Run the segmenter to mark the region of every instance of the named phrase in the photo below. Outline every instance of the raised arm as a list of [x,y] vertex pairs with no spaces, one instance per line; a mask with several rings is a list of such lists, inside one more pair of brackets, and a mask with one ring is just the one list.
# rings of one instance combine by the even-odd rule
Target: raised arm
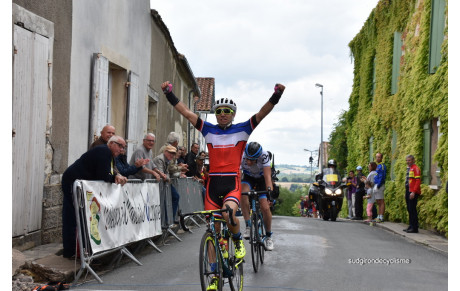
[[285,86],[281,84],[276,84],[274,89],[275,91],[269,100],[269,101],[264,104],[258,113],[256,113],[256,119],[257,123],[259,123],[271,112],[274,107],[279,101],[285,89]]
[[169,81],[165,81],[167,82],[162,83],[161,88],[170,104],[182,115],[194,126],[196,125],[198,118],[198,116],[194,113],[182,102],[176,97],[172,91],[172,85]]

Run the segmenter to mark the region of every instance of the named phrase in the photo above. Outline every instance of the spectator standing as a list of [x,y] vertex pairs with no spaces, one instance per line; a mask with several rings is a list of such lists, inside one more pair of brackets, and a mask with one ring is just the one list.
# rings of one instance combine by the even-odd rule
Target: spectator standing
[[374,187],[374,192],[378,209],[377,223],[378,222],[384,222],[384,213],[385,209],[384,198],[384,193],[386,176],[387,168],[386,170],[386,165],[382,162],[383,156],[381,153],[377,153],[376,156],[377,169],[376,170],[377,174],[374,180],[375,184]]
[[407,208],[409,215],[409,227],[403,230],[408,233],[418,233],[418,223],[417,204],[418,198],[421,193],[421,187],[420,189],[421,181],[421,173],[419,167],[415,163],[415,159],[413,155],[407,155],[406,158],[407,170],[406,174],[405,191],[405,197]]
[[[177,151],[175,147],[171,145],[167,145],[164,149],[163,153],[160,154],[153,159],[153,162],[158,170],[164,174],[164,182],[170,182],[170,179],[168,167],[170,162],[173,161]],[[176,219],[176,215],[179,203],[180,196],[176,189],[171,185],[172,204],[173,210],[173,220],[176,225],[178,222]],[[165,219],[167,220],[167,215]]]
[[348,176],[347,179],[347,186],[348,184],[347,193],[348,213],[349,213],[348,218],[351,219],[355,216],[355,195],[357,187],[357,179],[355,175],[354,176],[354,171],[350,171]]
[[110,138],[115,135],[115,129],[112,125],[106,124],[108,125],[104,126],[100,133],[101,134],[98,139],[93,142],[90,146],[90,149],[94,148],[95,146],[107,144]]
[[165,174],[158,170],[153,161],[153,154],[152,149],[155,143],[155,135],[152,133],[147,133],[144,137],[142,146],[138,146],[137,148],[131,156],[130,165],[134,165],[138,159],[149,159],[149,162],[143,166],[143,169],[135,174],[128,178],[145,180],[146,179],[156,179],[158,180],[166,178]]
[[192,177],[192,175],[190,169],[191,169],[196,166],[195,164],[195,160],[199,150],[199,146],[198,143],[193,143],[191,147],[191,149],[189,153],[185,156],[185,160],[189,170],[186,174],[188,177]]
[[179,155],[177,159],[177,163],[180,164],[186,164],[185,157],[186,151],[184,146],[178,146],[178,149]]
[[357,173],[356,175],[357,183],[357,187],[355,195],[355,204],[354,202],[355,208],[355,216],[351,219],[354,220],[362,220],[363,218],[363,196],[366,195],[365,185],[363,181],[361,180],[364,176],[362,172],[362,168],[363,167],[359,166],[356,169]]
[[[371,196],[372,201],[371,210],[371,214],[369,217],[369,212],[367,212],[368,216],[368,220],[374,218],[373,212],[375,200],[375,195],[374,191],[375,187],[375,178],[377,174],[376,170],[377,166],[378,165],[374,162],[370,162],[368,166],[369,172],[368,176],[366,177],[362,176],[362,182],[366,183],[367,180],[369,182],[368,186],[372,188],[371,189],[370,191],[366,187],[366,191],[367,195],[365,198],[370,199],[368,198],[370,194]],[[368,201],[367,207],[369,208],[369,199]]]
[[367,213],[368,219],[364,221],[368,222],[370,222],[374,219],[372,219],[373,215],[372,211],[375,201],[375,197],[373,194],[373,184],[370,180],[366,180],[365,185],[365,187],[367,194],[368,195],[364,196],[367,200]]
[[126,149],[124,148],[121,152],[115,159],[117,169],[122,176],[128,177],[131,175],[135,175],[137,172],[142,170],[144,165],[148,164],[150,160],[148,159],[137,159],[134,164],[135,165],[130,165],[127,161]]
[[107,145],[96,146],[85,153],[71,165],[67,168],[62,177],[63,202],[62,213],[62,223],[63,257],[70,258],[75,255],[76,243],[76,219],[72,193],[74,181],[78,179],[85,180],[104,180],[102,181],[124,185],[128,178],[116,173],[114,158],[117,157],[126,146],[124,139],[114,134],[108,141]]

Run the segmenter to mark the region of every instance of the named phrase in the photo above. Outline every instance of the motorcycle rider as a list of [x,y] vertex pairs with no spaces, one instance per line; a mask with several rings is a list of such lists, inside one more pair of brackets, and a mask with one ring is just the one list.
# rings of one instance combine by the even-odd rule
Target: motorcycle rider
[[[337,167],[337,163],[336,160],[332,159],[331,158],[328,162],[328,168],[330,168],[334,170],[335,171]],[[324,169],[323,172],[316,175],[316,181],[318,181],[323,180]]]
[[[268,190],[270,193],[273,188],[273,185],[271,177],[271,172],[270,157],[268,152],[264,151],[261,145],[256,142],[251,142],[246,145],[241,165],[242,175],[242,192],[247,192],[255,189],[258,191]],[[260,207],[262,212],[266,231],[266,237],[263,238],[264,245],[266,250],[273,251],[274,245],[272,238],[271,226],[272,216],[269,205],[267,194],[261,194],[259,198]],[[243,237],[248,240],[250,234],[250,230],[249,199],[247,195],[242,195],[241,200],[241,208],[244,218],[246,224],[246,228]]]

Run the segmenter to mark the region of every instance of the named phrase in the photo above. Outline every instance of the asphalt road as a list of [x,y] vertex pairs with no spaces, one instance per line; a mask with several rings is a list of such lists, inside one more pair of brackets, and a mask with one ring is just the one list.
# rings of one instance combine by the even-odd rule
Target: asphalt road
[[[383,229],[366,225],[358,222],[341,220],[334,222],[311,218],[295,217],[278,217],[273,217],[275,251],[266,252],[266,260],[257,273],[253,272],[249,245],[246,241],[247,254],[244,269],[244,290],[448,290],[448,259],[447,255],[411,241]],[[167,240],[170,245],[160,246],[163,253],[158,253],[148,246],[136,256],[144,266],[139,266],[131,262],[123,265],[101,276],[104,283],[100,284],[92,279],[71,289],[86,290],[201,290],[198,272],[198,246],[205,227],[193,229],[194,233],[186,233],[178,235],[184,240],[180,242],[171,237]]]

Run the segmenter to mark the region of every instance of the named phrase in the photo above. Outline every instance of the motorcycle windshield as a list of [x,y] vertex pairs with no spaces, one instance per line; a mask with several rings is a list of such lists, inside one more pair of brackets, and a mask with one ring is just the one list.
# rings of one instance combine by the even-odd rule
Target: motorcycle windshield
[[340,180],[340,176],[337,170],[330,168],[325,168],[327,169],[323,169],[323,180],[329,185],[334,186],[338,185]]

